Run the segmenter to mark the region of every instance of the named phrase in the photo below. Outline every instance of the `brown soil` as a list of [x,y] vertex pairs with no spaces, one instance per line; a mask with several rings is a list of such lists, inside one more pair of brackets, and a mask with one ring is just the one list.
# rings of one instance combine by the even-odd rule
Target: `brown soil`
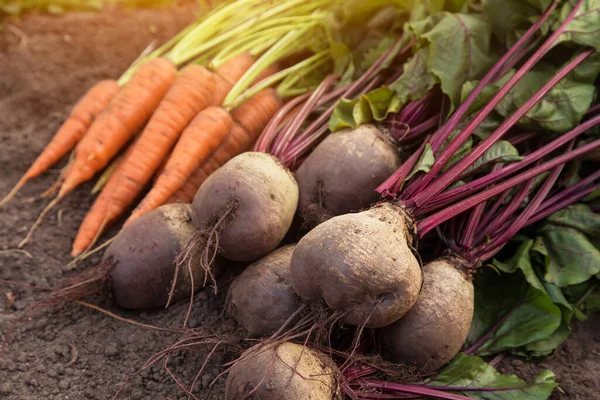
[[558,348],[553,356],[536,362],[526,362],[518,358],[507,358],[501,363],[499,368],[502,373],[514,374],[528,381],[532,381],[542,370],[549,369],[556,374],[561,390],[555,390],[552,396],[554,400],[567,399],[587,400],[600,398],[600,315],[596,314],[583,322],[573,322],[572,333],[566,342]]
[[[193,8],[181,7],[169,10],[148,10],[69,14],[56,17],[31,15],[21,21],[5,21],[0,36],[0,196],[6,193],[49,140],[75,101],[99,79],[119,76],[152,41],[162,42],[194,18]],[[148,358],[174,340],[173,336],[140,328],[77,305],[43,311],[28,323],[16,323],[24,310],[44,294],[30,289],[0,285],[0,334],[11,343],[0,350],[0,399],[111,399],[126,378],[144,364]],[[99,261],[99,257],[93,257],[75,271],[66,271],[64,267],[70,260],[68,254],[77,228],[93,199],[89,193],[92,183],[85,185],[68,198],[48,217],[26,249],[32,256],[12,251],[48,201],[36,197],[52,184],[59,174],[56,169],[29,184],[16,199],[0,211],[0,279],[17,281],[41,287],[50,287]],[[596,318],[576,326],[572,338],[550,359],[539,364],[524,364],[519,360],[504,360],[503,369],[530,378],[539,368],[551,368],[556,372],[569,398],[584,399],[596,398],[598,391],[600,319]],[[136,399],[184,399],[188,398],[166,373],[161,362],[133,377],[119,398]],[[111,306],[109,301],[102,301],[102,305],[123,316],[157,326],[180,327],[188,304],[177,304],[165,311],[129,312]],[[199,347],[187,352],[174,354],[169,365],[174,374],[189,388],[211,347]],[[201,400],[222,398],[223,378],[209,389],[209,384],[222,370],[222,365],[232,355],[218,350],[205,368],[205,374],[194,387],[194,395]],[[200,292],[196,297],[190,325],[194,327],[216,321],[223,307],[223,287],[220,296],[214,297],[208,292]]]
[[[118,77],[151,42],[160,44],[194,19],[196,9],[186,6],[167,10],[108,11],[101,13],[76,13],[56,17],[31,15],[20,21],[5,21],[0,36],[0,197],[6,193],[50,139],[74,102],[99,79]],[[40,292],[0,284],[0,333],[11,343],[0,351],[0,399],[111,399],[128,376],[142,366],[152,354],[164,348],[177,337],[139,328],[76,305],[43,311],[28,324],[16,323],[26,307],[42,297]],[[25,187],[20,195],[0,211],[0,278],[45,287],[53,286],[66,277],[74,275],[98,261],[97,256],[70,273],[63,268],[70,260],[68,253],[78,226],[92,202],[90,182],[70,196],[44,222],[26,249],[32,256],[5,250],[14,249],[47,201],[36,197],[49,187],[58,176],[58,167]],[[188,399],[163,369],[161,361],[132,379],[119,397],[125,399]],[[171,371],[189,388],[211,347],[204,346],[185,353],[174,353],[169,364]],[[113,307],[106,301],[101,305],[109,307],[120,315],[157,326],[181,327],[187,304],[178,304],[166,311],[131,313]],[[194,393],[199,399],[219,399],[223,390],[222,379],[210,390],[207,385],[220,373],[225,354],[217,352],[205,370],[207,374],[195,384]],[[203,321],[214,321],[222,309],[223,299],[204,292],[197,296],[190,325],[195,328]],[[8,296],[15,295],[16,301],[8,307]],[[11,328],[16,327],[8,339]]]

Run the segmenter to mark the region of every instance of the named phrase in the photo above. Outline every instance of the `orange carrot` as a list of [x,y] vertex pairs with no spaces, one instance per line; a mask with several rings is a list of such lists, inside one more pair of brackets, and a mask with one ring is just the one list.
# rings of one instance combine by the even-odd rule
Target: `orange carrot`
[[[72,248],[71,254],[74,258],[79,255],[95,243],[99,233],[103,231],[104,226],[103,226],[111,195],[109,191],[103,190],[96,199],[92,207],[86,215],[79,229]],[[109,182],[115,177],[114,173],[109,181]],[[104,188],[108,187],[108,183]]]
[[174,202],[178,200],[187,203],[191,202],[196,192],[203,182],[218,168],[237,155],[250,149],[268,122],[277,111],[281,105],[278,95],[273,89],[264,89],[231,112],[232,117],[237,120],[233,125],[229,134],[225,140],[213,154],[197,168],[190,177],[169,201]]
[[81,183],[93,177],[94,174],[106,166],[109,162],[135,134],[150,117],[175,79],[178,71],[175,66],[170,60],[163,58],[157,58],[143,64],[133,75],[129,81],[116,95],[105,110],[96,118],[83,138],[76,146],[74,158],[58,194],[41,213],[25,237],[18,245],[20,249],[28,242],[46,214],[68,194]]
[[[80,226],[75,239],[71,253],[74,258],[79,255],[84,251],[88,249],[95,244],[100,235],[108,224],[105,219],[112,193],[116,186],[115,184],[120,181],[116,173],[113,173],[85,217]],[[139,136],[122,156],[118,160],[117,169],[128,159],[140,138]]]
[[208,106],[211,100],[214,87],[214,75],[203,67],[195,65],[186,67],[165,96],[132,149],[131,154],[119,167],[115,173],[117,178],[111,188],[104,188],[112,193],[110,203],[105,219],[109,222],[117,218],[137,198],[173,147],[188,124],[197,114]]
[[173,151],[163,171],[156,181],[154,186],[134,211],[128,220],[126,224],[149,211],[154,209],[161,205],[180,188],[185,181],[198,167],[223,141],[229,132],[232,122],[230,114],[221,107],[209,107],[199,113],[184,131]]
[[[255,61],[246,53],[232,59],[219,69],[221,75],[213,74],[201,66],[191,65],[184,69],[166,95],[139,138],[126,162],[122,163],[115,173],[119,178],[110,178],[102,192],[110,195],[100,196],[84,220],[76,237],[71,254],[75,257],[95,242],[101,231],[120,216],[137,198],[156,170],[161,174],[166,164],[166,158],[184,129],[193,118],[209,104],[221,104],[227,93],[217,94],[215,82],[220,82],[222,89],[229,91],[232,87],[231,80],[235,83]],[[226,83],[223,76],[227,77]]]
[[214,89],[211,105],[216,106],[221,106],[223,101],[233,86],[253,64],[255,60],[249,53],[244,52],[229,60],[214,71],[215,77],[215,91]]
[[77,146],[75,150],[75,158],[68,174],[57,197],[62,198],[81,183],[93,177],[96,172],[100,171],[149,119],[176,78],[177,70],[172,62],[164,58],[156,58],[142,65],[134,74],[130,80],[92,124],[88,132]]
[[260,91],[255,95],[241,104],[230,112],[232,119],[240,123],[252,137],[257,138],[269,121],[281,106],[281,101],[276,90],[269,88]]
[[119,92],[120,88],[116,81],[112,80],[103,80],[94,85],[78,102],[73,108],[68,118],[42,152],[15,186],[12,190],[0,203],[0,207],[10,201],[18,191],[29,180],[40,175],[71,151],[82,138],[97,115],[101,113],[115,96]]
[[169,201],[172,202],[181,201],[185,203],[190,203],[201,184],[216,170],[236,155],[241,153],[250,149],[253,139],[251,135],[238,123],[234,121],[231,130],[225,140],[211,156],[200,165],[183,185]]

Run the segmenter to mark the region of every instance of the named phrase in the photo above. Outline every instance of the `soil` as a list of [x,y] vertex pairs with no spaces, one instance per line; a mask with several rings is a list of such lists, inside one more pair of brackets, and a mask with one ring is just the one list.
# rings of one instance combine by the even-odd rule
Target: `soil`
[[551,398],[556,400],[567,399],[587,400],[600,398],[600,315],[596,314],[582,322],[573,322],[572,331],[567,341],[560,346],[551,357],[542,360],[531,362],[526,362],[522,359],[509,357],[502,361],[498,369],[503,373],[514,374],[529,382],[545,369],[554,371],[561,390],[555,390]]
[[[78,98],[99,79],[118,77],[151,42],[162,43],[194,18],[194,9],[189,5],[166,10],[107,11],[99,13],[76,13],[57,16],[30,15],[19,21],[3,21],[0,33],[0,196],[6,193],[47,143]],[[0,399],[111,399],[129,377],[129,382],[118,397],[126,399],[189,399],[166,371],[162,360],[138,374],[134,374],[152,355],[168,346],[178,336],[141,328],[76,304],[44,309],[28,322],[19,320],[26,308],[44,295],[39,290],[1,284],[0,289],[0,335],[9,343],[0,349]],[[86,184],[66,199],[43,223],[26,249],[27,253],[13,251],[48,201],[39,197],[57,178],[60,166],[25,187],[15,200],[0,210],[0,278],[41,287],[54,287],[64,279],[92,266],[100,260],[99,255],[92,257],[72,272],[65,267],[71,260],[68,254],[78,226],[93,201],[90,191],[92,183]],[[539,363],[525,363],[518,359],[505,359],[501,369],[531,379],[541,368],[549,368],[556,372],[565,395],[556,393],[555,398],[592,399],[600,392],[597,374],[600,369],[600,317],[575,325],[572,337],[551,358]],[[199,399],[221,399],[224,387],[223,377],[210,385],[233,355],[223,346],[211,356],[192,392]],[[106,295],[99,304],[120,315],[142,323],[165,327],[180,328],[187,309],[187,304],[176,304],[167,310],[131,312],[113,307]],[[213,346],[199,346],[185,352],[175,352],[167,365],[182,384],[189,388]],[[204,324],[221,324],[220,315],[224,304],[225,283],[217,297],[208,291],[200,292],[196,297],[189,326],[198,327]]]

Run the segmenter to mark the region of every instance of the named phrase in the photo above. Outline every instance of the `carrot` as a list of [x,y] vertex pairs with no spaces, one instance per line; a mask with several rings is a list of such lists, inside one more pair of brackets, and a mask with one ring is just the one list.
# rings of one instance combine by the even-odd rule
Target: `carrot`
[[223,141],[229,132],[233,121],[229,113],[221,107],[215,107],[211,106],[199,113],[184,131],[173,151],[163,171],[156,181],[154,186],[133,212],[126,224],[149,211],[165,203],[167,199],[175,193],[192,173]]
[[261,91],[231,111],[231,115],[234,121],[237,121],[255,140],[262,131],[272,117],[281,106],[281,101],[275,89],[269,88]]
[[230,90],[234,82],[241,77],[255,60],[246,53],[232,59],[218,69],[217,73],[212,73],[200,66],[192,65],[185,68],[167,93],[136,143],[126,161],[119,166],[115,173],[119,178],[111,178],[102,191],[110,194],[97,197],[98,206],[94,205],[84,220],[76,237],[71,254],[76,256],[93,244],[103,229],[120,216],[141,192],[156,170],[162,171],[166,165],[166,158],[182,132],[191,120],[210,103],[220,105],[227,93],[218,94],[215,82],[220,82],[221,90]]
[[211,100],[214,87],[214,75],[202,66],[192,65],[185,68],[165,96],[132,149],[131,153],[115,172],[116,179],[111,179],[112,185],[104,188],[111,193],[111,199],[105,218],[105,223],[110,222],[120,216],[142,191],[173,147],[188,124],[198,113],[207,107]]
[[75,156],[61,186],[59,193],[40,214],[26,236],[18,245],[20,249],[28,242],[47,213],[78,185],[92,177],[97,172],[106,166],[109,162],[134,135],[150,117],[177,76],[177,69],[171,61],[165,58],[157,58],[145,63],[134,73],[129,81],[115,96],[104,111],[98,115],[83,138],[77,145],[74,152]]
[[[84,251],[93,246],[107,225],[109,221],[105,221],[109,203],[111,200],[113,192],[117,186],[116,185],[120,180],[116,173],[111,175],[103,189],[86,215],[79,228],[73,245],[71,253],[73,257],[77,257]],[[129,158],[137,144],[141,138],[139,136],[125,153],[120,156],[117,160],[117,170]]]
[[224,141],[210,157],[201,164],[185,182],[184,184],[168,202],[175,202],[178,200],[187,203],[191,202],[196,192],[203,182],[216,170],[236,155],[250,149],[253,139],[251,135],[238,123],[235,121],[228,135]]
[[229,60],[214,71],[215,77],[215,88],[213,94],[211,105],[214,106],[221,106],[223,101],[233,86],[253,64],[255,60],[249,53],[244,52]]
[[215,152],[205,161],[199,167],[169,201],[174,202],[178,200],[187,203],[191,202],[196,192],[203,182],[218,168],[237,155],[250,149],[270,119],[277,111],[281,105],[278,95],[273,89],[264,89],[231,112],[231,116],[236,120],[228,136]]
[[[97,198],[81,224],[75,239],[71,253],[72,257],[76,257],[93,245],[96,241],[99,234],[103,231],[105,218],[111,197],[111,193],[104,189]],[[114,175],[110,178],[109,182],[116,176]]]
[[142,65],[134,74],[130,80],[92,124],[88,132],[77,146],[75,150],[75,157],[70,173],[66,176],[58,196],[62,198],[81,183],[93,177],[95,173],[102,169],[148,120],[176,78],[177,70],[175,66],[170,60],[163,58],[156,58]]
[[82,138],[97,115],[103,111],[118,92],[121,89],[115,80],[103,80],[94,85],[78,102],[73,108],[69,116],[42,152],[6,197],[0,201],[0,207],[10,201],[14,196],[25,184],[29,180],[40,175],[71,151]]

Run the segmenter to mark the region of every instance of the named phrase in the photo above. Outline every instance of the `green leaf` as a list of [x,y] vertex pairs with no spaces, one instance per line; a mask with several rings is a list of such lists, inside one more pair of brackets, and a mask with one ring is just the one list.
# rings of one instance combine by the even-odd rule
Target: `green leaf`
[[[472,150],[473,143],[473,139],[470,135],[443,167],[442,171],[445,171],[449,169],[462,159],[462,158]],[[441,147],[439,151],[441,152],[461,131],[457,130],[447,139]]]
[[[557,43],[569,42],[584,46],[592,47],[599,51],[600,47],[600,37],[599,33],[600,19],[600,0],[585,0],[575,16],[573,21],[568,25],[565,31],[558,40]],[[567,0],[560,10],[559,19],[554,26],[555,29],[563,22],[574,9],[574,5]]]
[[428,61],[429,70],[438,77],[442,91],[450,97],[453,106],[457,105],[460,101],[462,85],[467,81],[481,78],[496,61],[490,48],[491,34],[491,25],[481,17],[475,15],[446,13],[444,18],[430,31],[423,35],[421,39],[428,40],[430,47],[430,53]]
[[340,76],[340,84],[344,84],[353,80],[355,68],[351,51],[345,43],[337,42],[330,39],[329,44],[331,51],[331,56],[334,61],[334,73]]
[[552,333],[552,334],[549,338],[528,344],[526,347],[526,355],[533,357],[540,357],[547,356],[553,353],[553,351],[567,339],[571,331],[569,327],[567,322],[562,321],[558,329]]
[[[454,392],[477,399],[491,399],[518,400],[526,399],[537,400],[547,399],[557,386],[554,375],[551,371],[545,370],[536,377],[532,383],[527,383],[514,375],[509,376],[500,374],[497,370],[478,357],[471,357],[461,353],[454,358],[436,377],[427,383],[428,385],[461,388],[469,388],[469,390]],[[476,388],[482,388],[481,391],[472,390]]]
[[401,103],[394,91],[385,86],[383,86],[360,97],[360,101],[365,103],[368,105],[372,118],[377,121],[382,121],[387,117],[389,113],[394,113],[400,111]]
[[[358,0],[351,0],[347,1],[337,1],[332,11],[325,20],[328,33],[332,41],[346,44],[351,51],[352,61],[356,74],[354,78],[361,75],[378,59],[401,34],[402,26],[409,19],[412,0],[378,0],[366,2]],[[399,46],[390,53],[390,58],[396,55],[401,46]]]
[[540,13],[540,9],[522,0],[483,0],[484,11],[490,20],[496,35],[510,47],[518,40],[531,24],[530,20],[539,17]]
[[428,69],[427,62],[429,53],[429,49],[419,49],[404,65],[402,74],[397,80],[390,84],[390,89],[395,90],[398,95],[401,99],[412,100],[416,100],[421,98],[438,83],[436,78]]
[[340,99],[338,103],[333,112],[329,122],[329,127],[332,132],[335,132],[341,129],[348,128],[353,128],[356,126],[356,122],[354,120],[354,108],[356,101],[344,99]]
[[596,292],[591,293],[586,300],[584,304],[585,304],[585,309],[588,313],[592,313],[600,311],[600,292],[596,291]]
[[354,106],[352,114],[355,125],[355,127],[359,126],[362,124],[367,123],[373,120],[373,116],[371,112],[371,109],[367,101],[363,101],[362,95],[356,102]]
[[547,220],[549,223],[574,228],[581,231],[587,235],[594,236],[600,236],[600,214],[594,213],[587,205],[581,204],[575,204],[553,214]]
[[546,272],[544,276],[545,280],[560,287],[568,286],[586,281],[596,274],[600,272],[600,251],[589,239],[582,231],[566,226],[549,223],[540,228],[539,233],[546,251],[544,256]]
[[431,146],[429,143],[427,143],[424,150],[415,166],[409,175],[406,179],[407,182],[410,179],[418,172],[425,172],[425,173],[429,172],[435,161],[435,160]]
[[480,157],[469,167],[467,171],[472,171],[482,169],[489,170],[495,163],[509,163],[523,160],[518,151],[509,141],[502,140],[495,143]]
[[534,241],[527,238],[518,238],[515,240],[522,240],[521,244],[517,249],[513,257],[505,262],[502,262],[498,260],[493,260],[493,265],[503,272],[512,274],[519,270],[523,273],[528,283],[535,288],[546,293],[546,290],[542,282],[541,282],[533,268],[530,258],[530,253],[534,245]]
[[[495,82],[486,85],[469,108],[468,113],[471,114],[485,106],[493,97],[508,81],[515,74],[515,70],[511,70]],[[461,102],[463,102],[475,87],[479,84],[478,80],[474,81],[469,81],[464,84],[461,91]]]
[[591,202],[595,200],[600,199],[600,188],[598,188],[584,198],[582,201],[587,202]]
[[547,293],[532,286],[524,279],[522,273],[503,274],[499,275],[486,271],[479,275],[475,282],[475,310],[467,341],[471,345],[486,336],[485,342],[477,349],[477,355],[486,355],[506,351],[521,354],[527,354],[526,345],[543,340],[548,340],[561,324],[561,310],[551,300]]
[[[575,75],[571,75],[564,78],[527,112],[524,117],[520,119],[519,124],[525,127],[550,130],[556,132],[565,132],[573,128],[583,117],[592,103],[595,93],[595,86],[591,83],[585,83],[575,80]],[[526,74],[500,102],[495,109],[503,117],[508,117],[533,96],[533,94],[551,79],[556,73],[556,67],[545,65]]]
[[396,112],[400,110],[402,104],[394,91],[385,86],[383,86],[353,100],[342,99],[335,108],[329,122],[330,130],[334,132],[344,128],[355,128],[363,124],[371,122],[374,120],[381,121],[385,119],[389,113]]
[[367,21],[372,17],[374,13],[383,8],[388,6],[392,6],[396,8],[401,8],[409,10],[413,0],[373,0],[369,1],[357,0],[344,0],[342,1],[338,1],[333,10],[336,18],[340,24],[354,25],[363,23]]
[[391,87],[397,90],[401,97],[405,89],[412,100],[417,92],[422,95],[438,83],[445,94],[449,96],[453,108],[459,103],[463,84],[468,81],[481,78],[494,63],[496,58],[490,48],[492,26],[480,16],[472,14],[462,14],[445,12],[431,16],[425,20],[409,23],[406,29],[416,37],[418,50],[413,57],[405,66],[403,75]]

